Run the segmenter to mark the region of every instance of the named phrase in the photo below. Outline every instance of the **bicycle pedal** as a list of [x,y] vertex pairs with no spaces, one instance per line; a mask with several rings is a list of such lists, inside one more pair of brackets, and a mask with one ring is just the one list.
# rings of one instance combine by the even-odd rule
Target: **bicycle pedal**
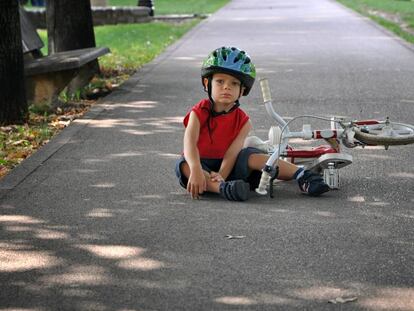
[[324,182],[328,185],[330,189],[335,190],[339,189],[339,170],[334,167],[335,163],[331,163],[328,168],[323,170],[323,176]]

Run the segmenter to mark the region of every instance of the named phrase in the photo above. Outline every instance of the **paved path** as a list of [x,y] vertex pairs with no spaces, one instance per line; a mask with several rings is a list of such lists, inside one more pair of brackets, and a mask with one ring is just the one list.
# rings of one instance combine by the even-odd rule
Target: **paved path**
[[[277,186],[275,199],[256,197],[244,204],[226,202],[214,196],[193,202],[179,187],[173,173],[173,165],[182,147],[182,117],[190,106],[203,96],[199,75],[200,62],[210,50],[223,45],[235,45],[247,50],[256,62],[260,76],[268,75],[273,86],[273,95],[278,101],[277,110],[287,117],[303,114],[342,115],[359,117],[388,115],[402,121],[414,123],[414,51],[368,21],[330,0],[263,0],[259,1],[235,0],[194,29],[105,100],[85,118],[75,123],[1,182],[0,229],[0,310],[340,310],[414,310],[413,245],[414,163],[412,146],[388,150],[371,149],[352,151],[355,163],[342,172],[342,189],[315,200],[301,195],[293,182]],[[257,135],[264,135],[271,122],[261,107],[258,85],[242,104],[251,116]],[[334,307],[327,301],[337,297],[358,297],[357,301]],[[246,236],[242,239],[225,239],[228,234]]]

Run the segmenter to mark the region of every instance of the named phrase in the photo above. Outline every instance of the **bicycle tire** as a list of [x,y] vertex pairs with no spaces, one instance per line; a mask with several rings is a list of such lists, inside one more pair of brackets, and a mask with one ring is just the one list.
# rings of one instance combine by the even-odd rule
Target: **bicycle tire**
[[[355,138],[361,142],[368,145],[381,145],[385,146],[396,145],[405,145],[414,143],[414,126],[395,122],[388,122],[388,124],[384,123],[363,126],[363,130],[360,126],[354,126],[353,129],[355,133]],[[383,132],[383,128],[387,126],[394,132],[392,136],[387,135]],[[397,133],[397,131],[401,132],[406,131],[402,134]]]

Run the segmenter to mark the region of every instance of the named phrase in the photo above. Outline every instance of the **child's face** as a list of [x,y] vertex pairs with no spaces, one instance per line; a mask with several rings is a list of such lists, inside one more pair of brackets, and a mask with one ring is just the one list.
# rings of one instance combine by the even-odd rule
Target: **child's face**
[[[214,101],[218,106],[217,108],[226,108],[233,105],[234,103],[239,97],[241,93],[244,89],[244,87],[241,87],[241,82],[236,78],[230,75],[222,73],[218,73],[213,75],[212,82],[212,93],[211,95]],[[207,85],[207,79],[204,80],[205,85]]]

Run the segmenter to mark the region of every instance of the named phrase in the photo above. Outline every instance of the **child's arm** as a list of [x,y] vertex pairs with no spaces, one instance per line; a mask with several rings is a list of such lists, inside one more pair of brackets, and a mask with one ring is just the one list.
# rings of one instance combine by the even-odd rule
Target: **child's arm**
[[188,178],[187,191],[191,193],[192,198],[198,198],[200,194],[207,190],[207,186],[205,177],[202,168],[200,160],[199,152],[197,147],[197,143],[199,138],[200,127],[200,123],[197,115],[193,112],[191,112],[184,136],[184,156],[188,165],[190,169],[190,175]]
[[226,152],[223,159],[219,172],[218,172],[225,181],[230,174],[233,168],[239,153],[243,147],[244,142],[250,131],[252,126],[249,120],[242,128],[240,132],[236,138],[232,143],[229,148]]

